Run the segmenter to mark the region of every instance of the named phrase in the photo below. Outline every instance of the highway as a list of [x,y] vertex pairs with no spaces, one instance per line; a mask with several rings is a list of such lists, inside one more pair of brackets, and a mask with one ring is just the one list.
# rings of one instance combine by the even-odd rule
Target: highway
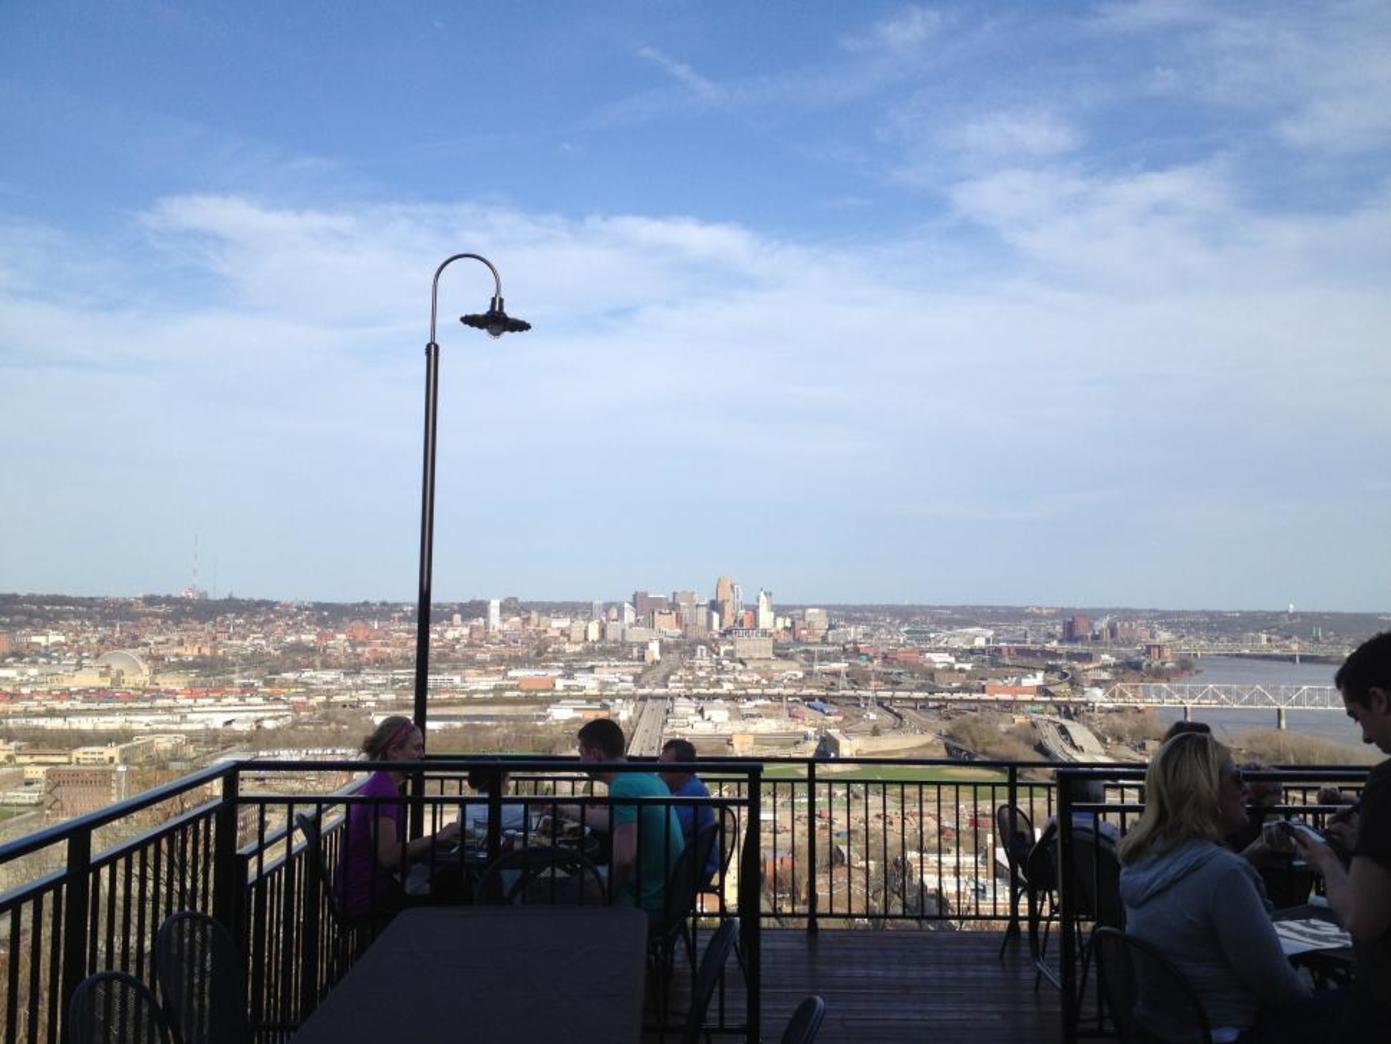
[[1087,762],[1110,762],[1116,759],[1108,755],[1097,737],[1088,729],[1078,723],[1040,715],[1033,718],[1043,746],[1051,759],[1062,762],[1082,761]]
[[640,710],[629,740],[627,752],[629,756],[655,756],[659,754],[664,729],[670,705],[669,696],[649,696],[640,700]]

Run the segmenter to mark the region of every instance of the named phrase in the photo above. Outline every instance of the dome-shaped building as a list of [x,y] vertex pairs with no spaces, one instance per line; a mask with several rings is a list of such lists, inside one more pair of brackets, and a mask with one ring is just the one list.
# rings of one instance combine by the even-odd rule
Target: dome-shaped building
[[118,685],[143,688],[149,685],[152,675],[150,668],[138,654],[129,650],[116,650],[98,657],[97,664],[107,669],[110,673],[112,683]]

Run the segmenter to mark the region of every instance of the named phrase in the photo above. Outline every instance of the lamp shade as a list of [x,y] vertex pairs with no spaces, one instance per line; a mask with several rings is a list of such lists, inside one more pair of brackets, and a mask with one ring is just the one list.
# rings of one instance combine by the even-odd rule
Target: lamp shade
[[509,316],[504,309],[503,300],[499,295],[492,299],[488,312],[481,314],[470,314],[462,316],[460,320],[464,325],[484,330],[491,336],[496,338],[507,332],[523,332],[531,329],[531,323]]

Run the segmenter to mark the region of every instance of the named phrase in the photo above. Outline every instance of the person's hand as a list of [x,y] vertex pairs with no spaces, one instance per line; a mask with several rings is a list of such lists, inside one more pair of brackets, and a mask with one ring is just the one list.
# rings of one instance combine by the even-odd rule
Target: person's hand
[[1269,851],[1288,854],[1295,851],[1294,845],[1288,825],[1284,820],[1264,824],[1261,836],[1258,841],[1252,845],[1261,844]]
[[1338,856],[1327,843],[1312,831],[1295,829],[1292,836],[1296,851],[1317,873],[1324,875],[1330,862],[1338,863]]
[[1358,836],[1358,818],[1354,816],[1346,819],[1331,820],[1325,831],[1325,839],[1336,849],[1345,854],[1350,854],[1355,850]]
[[460,823],[456,820],[447,824],[434,834],[434,840],[439,844],[450,844],[458,839],[460,832]]

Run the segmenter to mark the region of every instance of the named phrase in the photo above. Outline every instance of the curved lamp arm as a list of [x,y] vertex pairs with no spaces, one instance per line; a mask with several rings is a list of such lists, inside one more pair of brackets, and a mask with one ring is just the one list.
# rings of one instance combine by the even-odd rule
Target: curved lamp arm
[[438,284],[444,269],[455,261],[466,258],[481,262],[491,271],[495,282],[495,292],[490,310],[501,312],[503,307],[500,276],[494,265],[481,255],[470,253],[459,253],[446,258],[435,271],[432,283],[429,343],[436,343],[437,306]]

